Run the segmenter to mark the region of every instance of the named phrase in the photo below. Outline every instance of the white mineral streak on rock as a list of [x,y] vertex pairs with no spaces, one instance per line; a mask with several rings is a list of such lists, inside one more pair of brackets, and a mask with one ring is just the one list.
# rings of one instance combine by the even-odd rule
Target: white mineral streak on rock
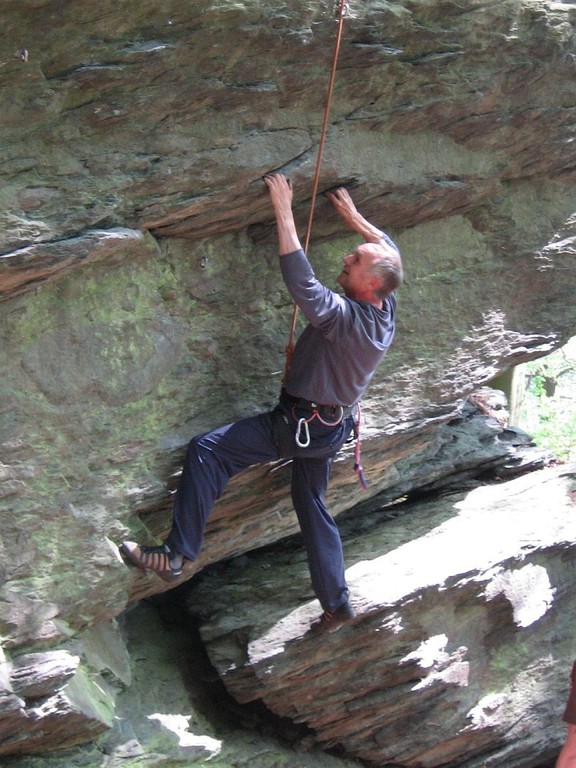
[[404,657],[400,663],[416,661],[424,672],[428,670],[421,682],[415,685],[411,690],[419,690],[430,686],[436,682],[463,686],[468,685],[469,663],[462,660],[468,649],[462,646],[452,653],[447,653],[448,638],[444,633],[429,638],[421,643],[417,649]]
[[498,572],[487,586],[485,594],[488,599],[494,599],[497,595],[502,594],[510,601],[513,609],[515,623],[521,627],[529,626],[545,615],[553,604],[555,591],[551,586],[549,577],[545,568],[539,565],[530,564],[518,570],[508,570]]
[[148,716],[148,719],[157,721],[161,726],[176,735],[180,748],[199,750],[210,753],[211,758],[220,752],[222,746],[222,742],[207,736],[198,736],[189,731],[189,722],[192,716],[187,716],[176,714],[169,714],[155,713]]

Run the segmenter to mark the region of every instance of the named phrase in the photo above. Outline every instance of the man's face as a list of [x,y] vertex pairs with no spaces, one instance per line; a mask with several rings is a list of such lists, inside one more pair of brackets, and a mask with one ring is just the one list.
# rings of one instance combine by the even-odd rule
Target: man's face
[[375,275],[370,271],[374,263],[378,257],[373,252],[369,244],[362,244],[354,252],[347,255],[343,260],[343,267],[342,271],[338,277],[337,281],[343,289],[346,296],[352,299],[359,300],[365,300],[372,295],[374,288],[379,282]]

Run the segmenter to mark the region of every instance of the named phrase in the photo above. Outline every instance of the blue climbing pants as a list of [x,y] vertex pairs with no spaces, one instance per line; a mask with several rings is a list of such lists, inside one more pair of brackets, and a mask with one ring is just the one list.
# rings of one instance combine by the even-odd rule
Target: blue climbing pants
[[[272,412],[267,412],[232,423],[193,438],[189,443],[181,478],[174,502],[172,528],[167,540],[168,544],[189,559],[194,560],[198,555],[202,545],[206,523],[215,502],[222,494],[229,479],[251,465],[270,462],[289,454],[292,458],[291,496],[300,526],[306,550],[313,589],[324,610],[334,611],[348,599],[348,589],[345,578],[343,552],[338,528],[324,501],[333,458],[349,436],[354,424],[352,416],[345,417],[337,426],[327,426],[315,419],[308,423],[310,442],[309,447],[299,447],[293,439],[301,413],[297,409],[279,406]],[[286,441],[280,446],[276,426],[278,417],[282,418],[286,434],[291,435],[290,448],[286,449]]]

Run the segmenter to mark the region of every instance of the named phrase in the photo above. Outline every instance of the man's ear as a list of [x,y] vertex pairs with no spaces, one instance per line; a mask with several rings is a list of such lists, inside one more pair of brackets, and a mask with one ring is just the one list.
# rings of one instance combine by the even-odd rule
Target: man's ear
[[387,282],[375,276],[371,289],[375,295],[381,298],[388,294],[387,287]]
[[384,281],[378,276],[374,274],[370,274],[368,281],[369,288],[373,291],[377,291],[384,287]]

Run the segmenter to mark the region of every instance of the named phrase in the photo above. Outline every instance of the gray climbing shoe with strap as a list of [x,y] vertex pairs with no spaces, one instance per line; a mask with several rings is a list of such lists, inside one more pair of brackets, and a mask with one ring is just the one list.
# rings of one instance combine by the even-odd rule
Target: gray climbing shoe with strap
[[183,556],[174,551],[165,543],[161,545],[153,546],[140,545],[135,542],[130,541],[126,541],[121,544],[120,549],[123,554],[128,561],[142,569],[152,571],[165,581],[169,582],[177,580],[182,574]]
[[310,631],[315,632],[329,631],[336,628],[343,623],[354,618],[356,614],[353,608],[349,602],[346,602],[332,612],[328,611],[324,611],[321,617],[310,626]]

